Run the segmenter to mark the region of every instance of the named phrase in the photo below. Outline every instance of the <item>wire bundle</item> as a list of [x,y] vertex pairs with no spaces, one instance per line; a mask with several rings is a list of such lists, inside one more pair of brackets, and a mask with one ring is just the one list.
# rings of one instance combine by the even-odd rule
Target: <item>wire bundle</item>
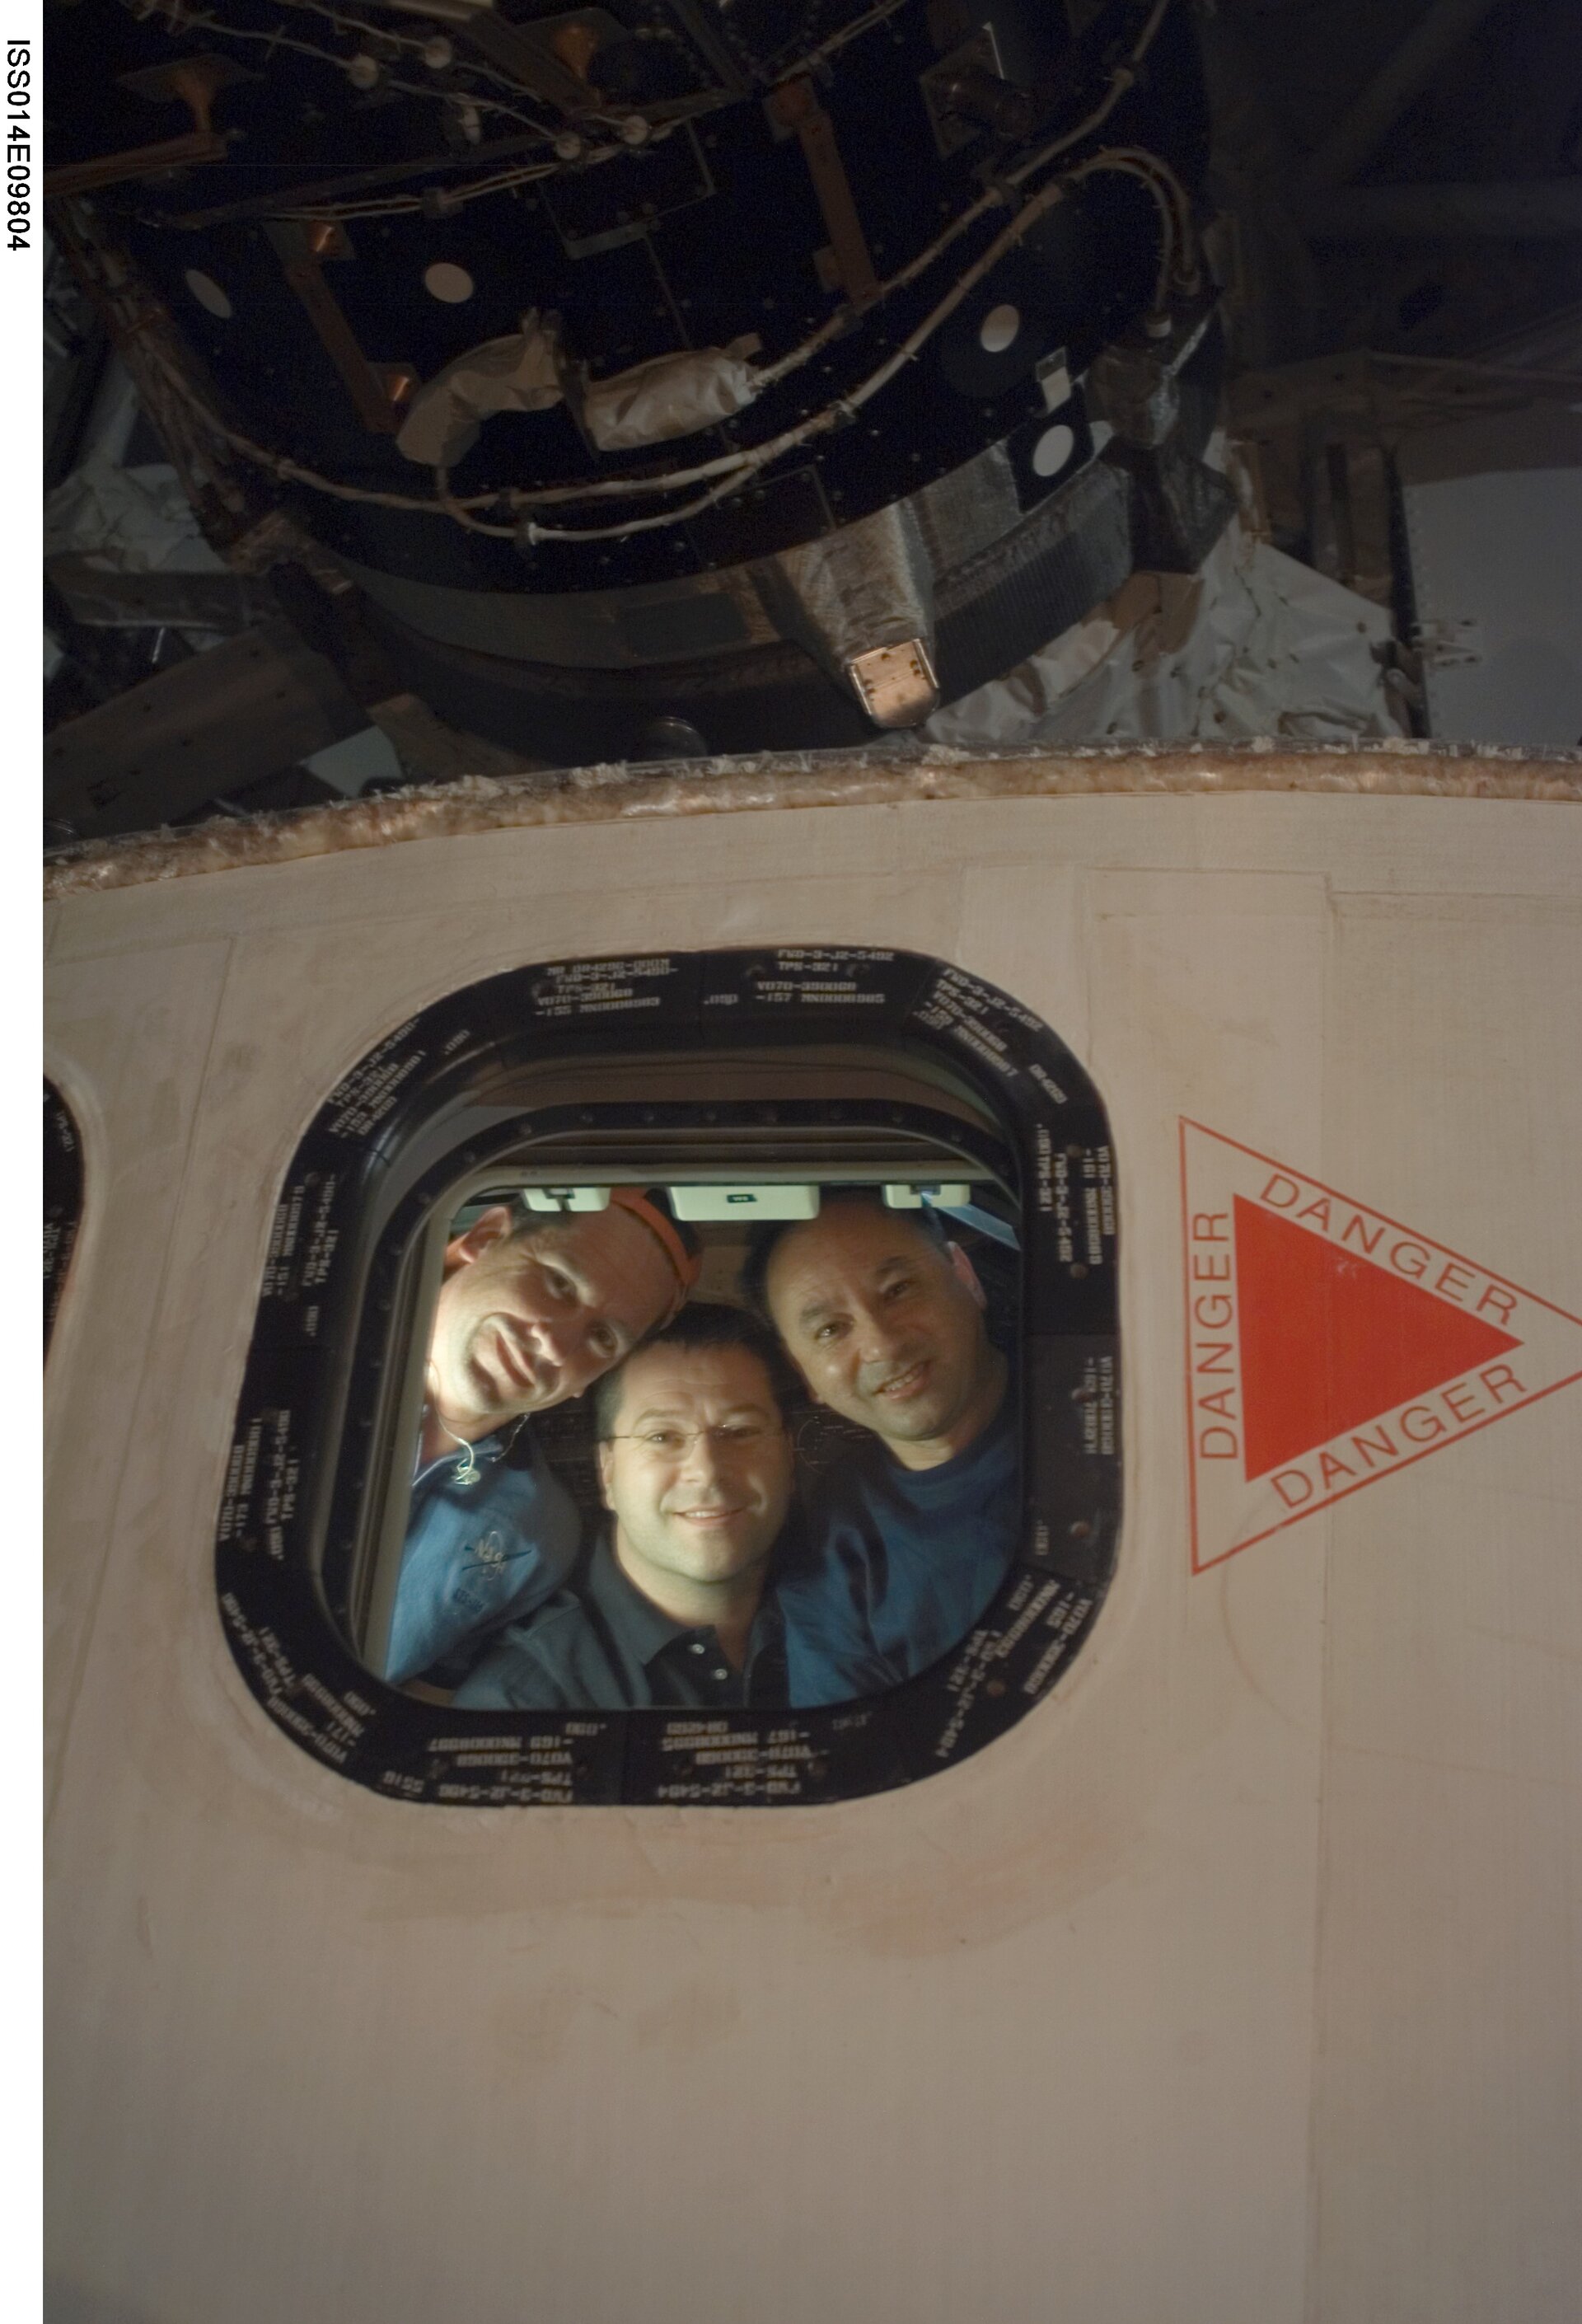
[[[1190,200],[1180,180],[1161,157],[1140,146],[1104,147],[1052,175],[1029,194],[1026,183],[1099,129],[1133,84],[1171,1],[1156,0],[1126,60],[1114,69],[1103,97],[1084,119],[997,178],[925,247],[879,285],[876,304],[895,297],[930,270],[960,238],[998,208],[1013,208],[1007,223],[900,344],[860,383],[773,438],[658,475],[597,476],[571,484],[501,488],[458,499],[444,469],[435,470],[432,498],[345,484],[262,447],[214,414],[157,343],[148,346],[153,364],[197,424],[214,442],[287,484],[301,485],[338,500],[446,518],[472,532],[530,547],[539,541],[585,543],[618,540],[682,524],[737,493],[770,466],[853,420],[916,355],[984,278],[1073,188],[1095,175],[1122,175],[1145,187],[1159,216],[1160,244],[1152,302],[1163,310],[1173,285],[1190,291],[1197,285]],[[536,512],[602,500],[666,498],[691,491],[694,496],[661,511],[602,525],[540,524]],[[755,374],[760,393],[796,372],[853,326],[853,310],[843,305],[800,345]],[[468,199],[547,171],[529,167],[468,190]],[[348,25],[355,23],[317,0],[291,0]],[[883,5],[841,37],[847,38],[895,12]],[[506,511],[511,521],[490,521]]]

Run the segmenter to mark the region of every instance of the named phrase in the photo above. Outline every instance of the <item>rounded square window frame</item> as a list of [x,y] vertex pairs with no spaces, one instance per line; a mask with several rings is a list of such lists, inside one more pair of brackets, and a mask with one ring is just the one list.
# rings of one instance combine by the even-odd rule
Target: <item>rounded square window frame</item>
[[[1098,1091],[1057,1036],[1022,1004],[963,969],[924,955],[860,946],[810,946],[608,957],[533,964],[457,991],[393,1029],[332,1091],[298,1148],[278,1204],[216,1529],[216,1578],[225,1636],[251,1692],[284,1733],[316,1760],[390,1798],[447,1805],[814,1804],[884,1791],[959,1762],[1014,1726],[1068,1671],[1109,1586],[1120,1540],[1121,1464],[1117,1191],[1113,1143]],[[496,1167],[525,1167],[533,1145],[609,1129],[619,1102],[525,1110],[506,1094],[536,1070],[597,1071],[640,1047],[665,1060],[842,1047],[964,1084],[1013,1161],[1022,1213],[1022,1526],[1011,1573],[970,1634],[938,1665],[882,1694],[813,1711],[459,1712],[383,1684],[352,1653],[346,1588],[369,1496],[389,1466],[389,1372],[418,1242],[455,1191]],[[634,1107],[630,1127],[729,1134],[736,1109],[701,1097]],[[831,1100],[825,1109],[852,1129],[905,1130],[901,1100]],[[993,1143],[961,1118],[959,1146]]]

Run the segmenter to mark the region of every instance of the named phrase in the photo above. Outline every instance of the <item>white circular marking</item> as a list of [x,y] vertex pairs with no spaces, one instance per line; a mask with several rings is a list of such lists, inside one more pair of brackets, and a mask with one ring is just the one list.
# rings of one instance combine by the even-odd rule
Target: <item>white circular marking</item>
[[464,268],[449,262],[436,262],[426,269],[423,278],[425,287],[434,298],[445,303],[463,304],[474,295],[475,285],[474,279]]
[[1022,320],[1018,309],[1011,303],[1001,303],[992,308],[985,317],[980,329],[980,344],[986,352],[996,355],[1005,352],[1012,346],[1021,332]]
[[1031,464],[1035,475],[1044,477],[1054,475],[1065,466],[1074,449],[1075,438],[1072,428],[1057,422],[1044,431],[1034,447]]
[[230,319],[234,311],[231,302],[221,286],[208,274],[195,268],[188,268],[184,277],[188,288],[194,299],[210,314],[219,319]]

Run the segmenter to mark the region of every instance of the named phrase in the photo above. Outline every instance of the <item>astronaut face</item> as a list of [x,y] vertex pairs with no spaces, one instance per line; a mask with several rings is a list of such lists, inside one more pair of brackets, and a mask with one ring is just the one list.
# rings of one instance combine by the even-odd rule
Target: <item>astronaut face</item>
[[426,1374],[428,1402],[447,1433],[472,1443],[510,1421],[578,1395],[626,1354],[668,1311],[676,1295],[676,1278],[656,1239],[636,1217],[618,1208],[561,1219],[513,1234],[511,1212],[498,1204],[449,1245],[432,1332]]
[[688,1348],[660,1342],[632,1358],[621,1378],[621,1400],[611,1435],[599,1448],[605,1504],[615,1513],[617,1558],[638,1585],[663,1596],[665,1575],[696,1583],[727,1582],[765,1567],[786,1517],[794,1479],[792,1444],[763,1362],[750,1348],[733,1345]]
[[777,1243],[769,1264],[765,1291],[777,1329],[815,1398],[879,1436],[903,1466],[934,1467],[963,1449],[992,1417],[1003,1391],[1006,1366],[986,1339],[983,1293],[969,1260],[954,1244],[942,1248],[923,1227],[869,1203],[834,1201]]

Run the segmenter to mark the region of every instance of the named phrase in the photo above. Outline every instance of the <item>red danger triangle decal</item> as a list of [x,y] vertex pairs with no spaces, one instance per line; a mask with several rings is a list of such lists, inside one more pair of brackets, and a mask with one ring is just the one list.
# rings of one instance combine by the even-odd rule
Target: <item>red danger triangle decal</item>
[[1185,1120],[1181,1123],[1188,1417],[1191,1433],[1193,1568],[1200,1571],[1582,1377],[1582,1321],[1416,1231],[1256,1151]]
[[1232,1198],[1236,1278],[1241,1286],[1240,1346],[1245,1406],[1244,1472],[1257,1479],[1329,1440],[1520,1345],[1516,1338],[1422,1288],[1417,1280],[1388,1274],[1373,1260],[1237,1194]]

